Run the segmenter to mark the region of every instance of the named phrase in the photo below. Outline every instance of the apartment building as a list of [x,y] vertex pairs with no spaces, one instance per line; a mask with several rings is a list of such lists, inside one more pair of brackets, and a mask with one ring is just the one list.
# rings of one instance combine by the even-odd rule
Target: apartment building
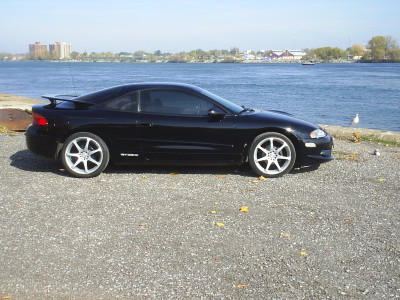
[[72,50],[72,46],[71,44],[56,42],[53,44],[49,45],[50,54],[53,55],[53,52],[56,51],[58,58],[59,59],[70,58],[70,57]]
[[48,51],[47,46],[47,45],[42,44],[39,42],[35,42],[35,44],[30,44],[29,46],[29,50],[30,58],[33,59],[42,55],[47,51]]

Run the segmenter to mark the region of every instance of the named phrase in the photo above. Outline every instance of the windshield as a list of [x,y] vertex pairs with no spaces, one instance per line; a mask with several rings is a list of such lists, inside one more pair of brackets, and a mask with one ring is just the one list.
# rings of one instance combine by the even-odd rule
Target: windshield
[[214,100],[231,110],[233,113],[238,114],[242,111],[243,111],[243,108],[240,106],[212,93],[208,91],[201,89],[199,89],[201,93],[210,98]]

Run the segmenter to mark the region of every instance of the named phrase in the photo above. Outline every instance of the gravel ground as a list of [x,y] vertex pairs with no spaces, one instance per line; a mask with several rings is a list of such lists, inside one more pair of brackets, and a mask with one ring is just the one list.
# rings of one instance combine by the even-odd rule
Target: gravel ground
[[[23,133],[15,136],[2,133],[0,137],[0,299],[305,299],[400,299],[400,217],[399,213],[400,171],[400,149],[376,144],[336,141],[335,161],[322,165],[316,170],[296,170],[282,178],[259,181],[247,167],[234,168],[110,167],[96,179],[78,179],[68,176],[58,164],[36,158],[26,148]],[[375,148],[381,149],[381,156],[372,155]],[[240,212],[241,206],[248,206],[248,212]]]

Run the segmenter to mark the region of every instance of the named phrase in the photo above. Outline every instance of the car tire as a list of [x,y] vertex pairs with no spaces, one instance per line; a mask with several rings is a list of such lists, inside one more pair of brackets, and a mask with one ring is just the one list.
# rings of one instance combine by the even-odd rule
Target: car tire
[[64,167],[72,176],[83,178],[88,178],[98,176],[107,167],[110,157],[108,148],[104,141],[98,136],[94,134],[86,132],[80,132],[72,135],[66,139],[61,151],[61,160]]
[[251,144],[248,156],[249,164],[254,172],[265,177],[273,178],[282,176],[290,172],[294,165],[296,160],[296,150],[289,138],[279,133],[273,132],[259,134]]

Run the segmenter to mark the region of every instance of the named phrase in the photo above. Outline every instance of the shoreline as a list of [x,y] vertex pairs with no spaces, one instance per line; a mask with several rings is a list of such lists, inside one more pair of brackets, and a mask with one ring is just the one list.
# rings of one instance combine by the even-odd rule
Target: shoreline
[[[373,139],[378,139],[392,141],[400,143],[400,131],[383,130],[363,128],[353,127],[345,127],[333,125],[318,124],[334,137],[338,139],[351,139],[353,140],[359,138],[361,136],[366,136]],[[0,109],[12,109],[31,110],[32,106],[33,105],[46,102],[47,101],[36,99],[3,93],[0,93]],[[1,120],[0,121],[0,125],[2,125]]]

